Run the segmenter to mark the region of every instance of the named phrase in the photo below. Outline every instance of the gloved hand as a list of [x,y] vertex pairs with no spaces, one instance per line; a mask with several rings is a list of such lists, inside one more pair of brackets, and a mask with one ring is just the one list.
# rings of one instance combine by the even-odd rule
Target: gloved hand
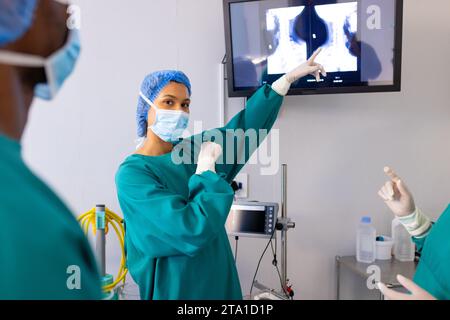
[[378,287],[384,296],[389,300],[437,300],[436,298],[409,279],[406,278],[398,274],[397,278],[400,284],[410,292],[410,294],[401,293],[391,289],[387,288],[385,284],[381,283],[378,283]]
[[206,142],[202,144],[198,159],[197,164],[196,174],[201,174],[206,171],[211,171],[215,173],[215,166],[216,162],[222,153],[222,148],[219,144],[211,142]]
[[386,184],[382,187],[378,193],[380,197],[384,200],[386,204],[397,217],[402,217],[407,216],[413,213],[416,209],[413,197],[407,187],[404,183],[391,168],[385,166],[384,171],[391,179],[391,181],[386,182]]
[[325,77],[326,73],[323,66],[315,62],[315,60],[321,51],[323,49],[319,48],[314,53],[306,62],[302,64],[298,67],[284,75],[272,84],[272,89],[280,95],[285,96],[288,92],[290,88],[293,83],[301,78],[306,76],[310,74],[315,76],[317,81],[320,81],[320,73]]
[[291,84],[300,79],[310,74],[315,76],[318,83],[320,80],[320,74],[326,78],[326,72],[324,68],[321,64],[316,63],[315,60],[322,50],[322,48],[318,48],[308,60],[290,72],[285,75],[287,81]]

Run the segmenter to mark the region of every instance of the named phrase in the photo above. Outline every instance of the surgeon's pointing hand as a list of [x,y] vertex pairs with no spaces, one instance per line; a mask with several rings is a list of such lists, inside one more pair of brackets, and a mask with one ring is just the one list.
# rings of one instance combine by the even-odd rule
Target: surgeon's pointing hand
[[202,144],[199,156],[198,158],[196,174],[201,174],[206,171],[211,171],[215,173],[215,166],[216,162],[222,153],[222,148],[219,144],[212,142],[206,142]]
[[320,75],[326,77],[326,72],[324,68],[321,64],[316,63],[315,60],[322,50],[322,48],[318,48],[313,54],[306,62],[302,64],[298,67],[290,72],[287,73],[286,76],[287,81],[291,84],[300,79],[310,74],[314,76],[319,83],[320,79]]
[[409,291],[410,291],[410,294],[401,293],[388,288],[383,283],[379,283],[378,286],[380,290],[383,294],[388,300],[436,300],[436,298],[413,282],[413,281],[402,276],[398,274],[397,279],[401,285]]
[[316,58],[320,53],[322,49],[318,48],[314,53],[308,60],[293,70],[285,74],[272,84],[272,89],[280,95],[282,96],[286,96],[292,84],[301,78],[311,74],[316,78],[317,82],[321,81],[320,80],[320,75],[326,77],[326,72],[324,68],[321,64],[315,62]]
[[409,215],[413,213],[416,209],[412,194],[404,183],[396,173],[389,167],[385,167],[384,172],[388,175],[391,180],[385,183],[378,193],[380,197],[384,200],[386,204],[397,217],[401,217]]

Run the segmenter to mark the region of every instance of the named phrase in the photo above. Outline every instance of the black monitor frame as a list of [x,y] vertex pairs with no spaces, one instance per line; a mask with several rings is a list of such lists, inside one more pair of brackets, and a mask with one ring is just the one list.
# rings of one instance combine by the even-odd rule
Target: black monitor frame
[[[392,0],[396,2],[396,22],[395,43],[394,66],[394,81],[393,85],[365,86],[318,88],[294,88],[289,90],[288,95],[304,95],[327,94],[358,93],[385,92],[401,92],[402,49],[403,37],[403,0]],[[234,83],[233,56],[231,25],[230,5],[234,3],[245,2],[260,1],[262,0],[223,0],[225,31],[226,53],[226,62],[228,86],[228,97],[249,97],[253,95],[257,89],[245,90],[236,90]]]

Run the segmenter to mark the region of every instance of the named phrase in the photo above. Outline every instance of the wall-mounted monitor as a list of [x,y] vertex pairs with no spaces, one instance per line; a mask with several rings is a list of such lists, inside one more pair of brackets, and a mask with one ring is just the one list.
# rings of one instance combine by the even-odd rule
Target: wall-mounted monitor
[[282,75],[296,67],[309,58],[316,49],[322,47],[322,52],[316,60],[325,67],[328,75],[319,82],[311,75],[293,83],[289,95],[367,92],[401,91],[402,32],[403,0],[224,0],[225,31],[226,37],[228,88],[230,97],[249,97],[263,84],[271,84]]

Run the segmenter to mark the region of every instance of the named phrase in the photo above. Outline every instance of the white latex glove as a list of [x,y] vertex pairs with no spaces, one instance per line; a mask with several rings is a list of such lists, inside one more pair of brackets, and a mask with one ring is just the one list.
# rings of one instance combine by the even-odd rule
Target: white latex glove
[[280,95],[285,96],[288,92],[290,88],[293,83],[301,78],[306,76],[310,74],[315,76],[317,81],[320,81],[320,74],[325,77],[326,73],[323,66],[315,62],[315,60],[320,53],[322,49],[318,48],[314,53],[307,61],[288,73],[281,77],[276,81],[272,85],[272,89]]
[[381,283],[378,283],[378,287],[384,296],[389,300],[437,300],[436,298],[413,282],[413,281],[401,275],[398,275],[397,278],[400,284],[410,292],[410,294],[401,293],[391,289],[387,288],[385,284]]
[[316,77],[317,82],[321,81],[320,80],[320,75],[326,77],[326,72],[324,68],[321,64],[316,63],[315,60],[322,50],[322,48],[318,48],[313,54],[307,61],[285,75],[287,81],[291,84],[300,79],[310,74]]
[[211,142],[206,142],[202,144],[198,159],[197,164],[196,174],[201,174],[207,171],[211,171],[215,173],[215,166],[216,162],[222,153],[222,148],[219,144]]
[[412,194],[404,183],[392,169],[388,167],[384,167],[384,171],[391,179],[391,181],[386,182],[386,184],[382,187],[378,193],[380,197],[384,200],[386,204],[397,217],[402,217],[407,216],[413,213],[416,209],[416,208]]

